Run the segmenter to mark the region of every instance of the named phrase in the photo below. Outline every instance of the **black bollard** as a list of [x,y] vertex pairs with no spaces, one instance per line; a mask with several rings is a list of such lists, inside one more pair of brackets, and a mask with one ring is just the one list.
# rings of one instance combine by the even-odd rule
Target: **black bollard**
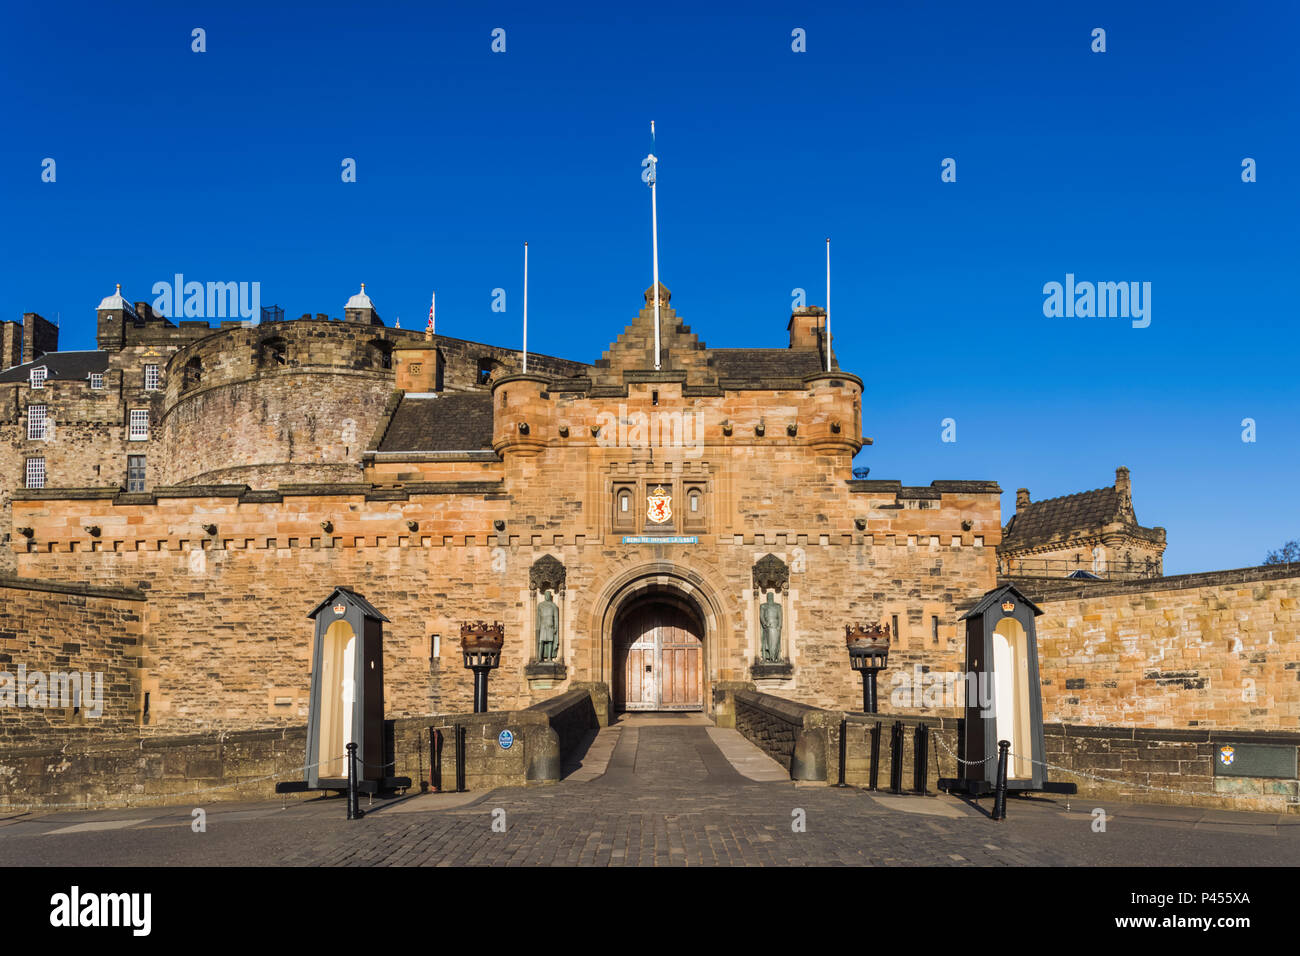
[[466,792],[465,778],[466,740],[466,728],[462,725],[456,724],[454,728],[457,767],[456,774],[456,792]]
[[913,791],[920,795],[927,795],[928,759],[928,726],[921,722],[917,727],[914,734],[914,756]]
[[904,729],[901,721],[896,721],[893,726],[891,734],[891,759],[890,792],[894,794],[902,794],[904,737]]
[[877,720],[871,730],[871,746],[870,767],[869,790],[874,791],[878,790],[878,778],[882,724]]
[[431,791],[437,793],[442,791],[442,759],[443,737],[441,729],[430,728],[431,766]]
[[357,782],[356,757],[357,745],[354,741],[346,745],[348,764],[347,820],[354,820],[359,819],[365,814],[359,807]]
[[1009,741],[1003,740],[999,742],[999,754],[997,772],[997,781],[992,819],[1002,821],[1006,820],[1006,802]]
[[845,777],[846,773],[846,765],[847,746],[846,742],[847,732],[847,721],[843,718],[840,723],[839,742],[839,766],[838,781],[835,786],[839,788],[843,788],[847,786]]

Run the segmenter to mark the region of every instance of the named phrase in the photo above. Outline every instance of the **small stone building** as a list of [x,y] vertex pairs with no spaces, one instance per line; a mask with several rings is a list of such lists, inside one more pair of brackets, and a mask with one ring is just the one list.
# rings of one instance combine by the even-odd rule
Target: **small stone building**
[[1032,577],[1124,580],[1162,577],[1166,535],[1165,528],[1140,526],[1134,512],[1129,468],[1118,467],[1114,486],[1033,502],[1027,488],[1017,489],[1016,511],[1004,527],[998,553],[999,574],[1008,577]]

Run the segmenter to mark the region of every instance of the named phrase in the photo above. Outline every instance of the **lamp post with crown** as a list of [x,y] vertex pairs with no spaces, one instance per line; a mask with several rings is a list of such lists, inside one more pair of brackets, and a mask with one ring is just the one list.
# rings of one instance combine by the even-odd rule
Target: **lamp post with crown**
[[485,713],[488,709],[487,685],[489,672],[499,666],[501,653],[504,642],[504,627],[502,623],[464,622],[461,627],[461,637],[464,666],[474,672],[474,713]]
[[891,637],[889,624],[879,624],[865,625],[845,625],[846,642],[852,669],[861,673],[863,682],[864,713],[877,713],[877,674],[886,667]]

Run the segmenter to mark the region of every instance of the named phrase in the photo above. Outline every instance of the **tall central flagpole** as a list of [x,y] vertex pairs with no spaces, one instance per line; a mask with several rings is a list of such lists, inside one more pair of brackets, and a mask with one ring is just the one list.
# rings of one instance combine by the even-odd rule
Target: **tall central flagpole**
[[826,240],[826,371],[831,372],[831,318],[830,295],[830,239],[829,236]]
[[524,247],[523,327],[523,373],[527,374],[528,348],[527,343],[528,277],[528,244],[525,240]]
[[655,370],[659,370],[661,362],[660,327],[660,303],[657,234],[657,217],[656,174],[657,158],[654,153],[655,131],[653,121],[651,122],[652,146],[651,151],[642,164],[645,169],[643,177],[651,189],[652,203],[653,292],[654,290],[654,300]]

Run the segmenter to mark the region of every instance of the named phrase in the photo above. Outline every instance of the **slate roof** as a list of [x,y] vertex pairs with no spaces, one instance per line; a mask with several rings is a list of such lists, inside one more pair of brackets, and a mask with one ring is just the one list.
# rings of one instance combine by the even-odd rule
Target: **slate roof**
[[815,350],[774,348],[770,349],[711,349],[712,363],[720,379],[726,379],[762,382],[787,379],[801,379],[805,376],[823,371],[821,354]]
[[104,351],[67,351],[47,353],[32,363],[15,366],[0,373],[0,383],[27,382],[32,368],[47,367],[49,380],[84,380],[92,372],[105,372],[108,367],[108,353]]
[[1124,513],[1119,494],[1114,486],[1029,503],[1016,512],[1005,527],[1001,548],[1022,548],[1033,547],[1075,536],[1098,532],[1106,526],[1118,522],[1136,527],[1136,521],[1131,513]]
[[493,418],[491,393],[486,392],[467,392],[463,393],[442,393],[436,397],[416,397],[409,395],[403,397],[377,450],[381,452],[468,451],[488,449],[492,447]]

